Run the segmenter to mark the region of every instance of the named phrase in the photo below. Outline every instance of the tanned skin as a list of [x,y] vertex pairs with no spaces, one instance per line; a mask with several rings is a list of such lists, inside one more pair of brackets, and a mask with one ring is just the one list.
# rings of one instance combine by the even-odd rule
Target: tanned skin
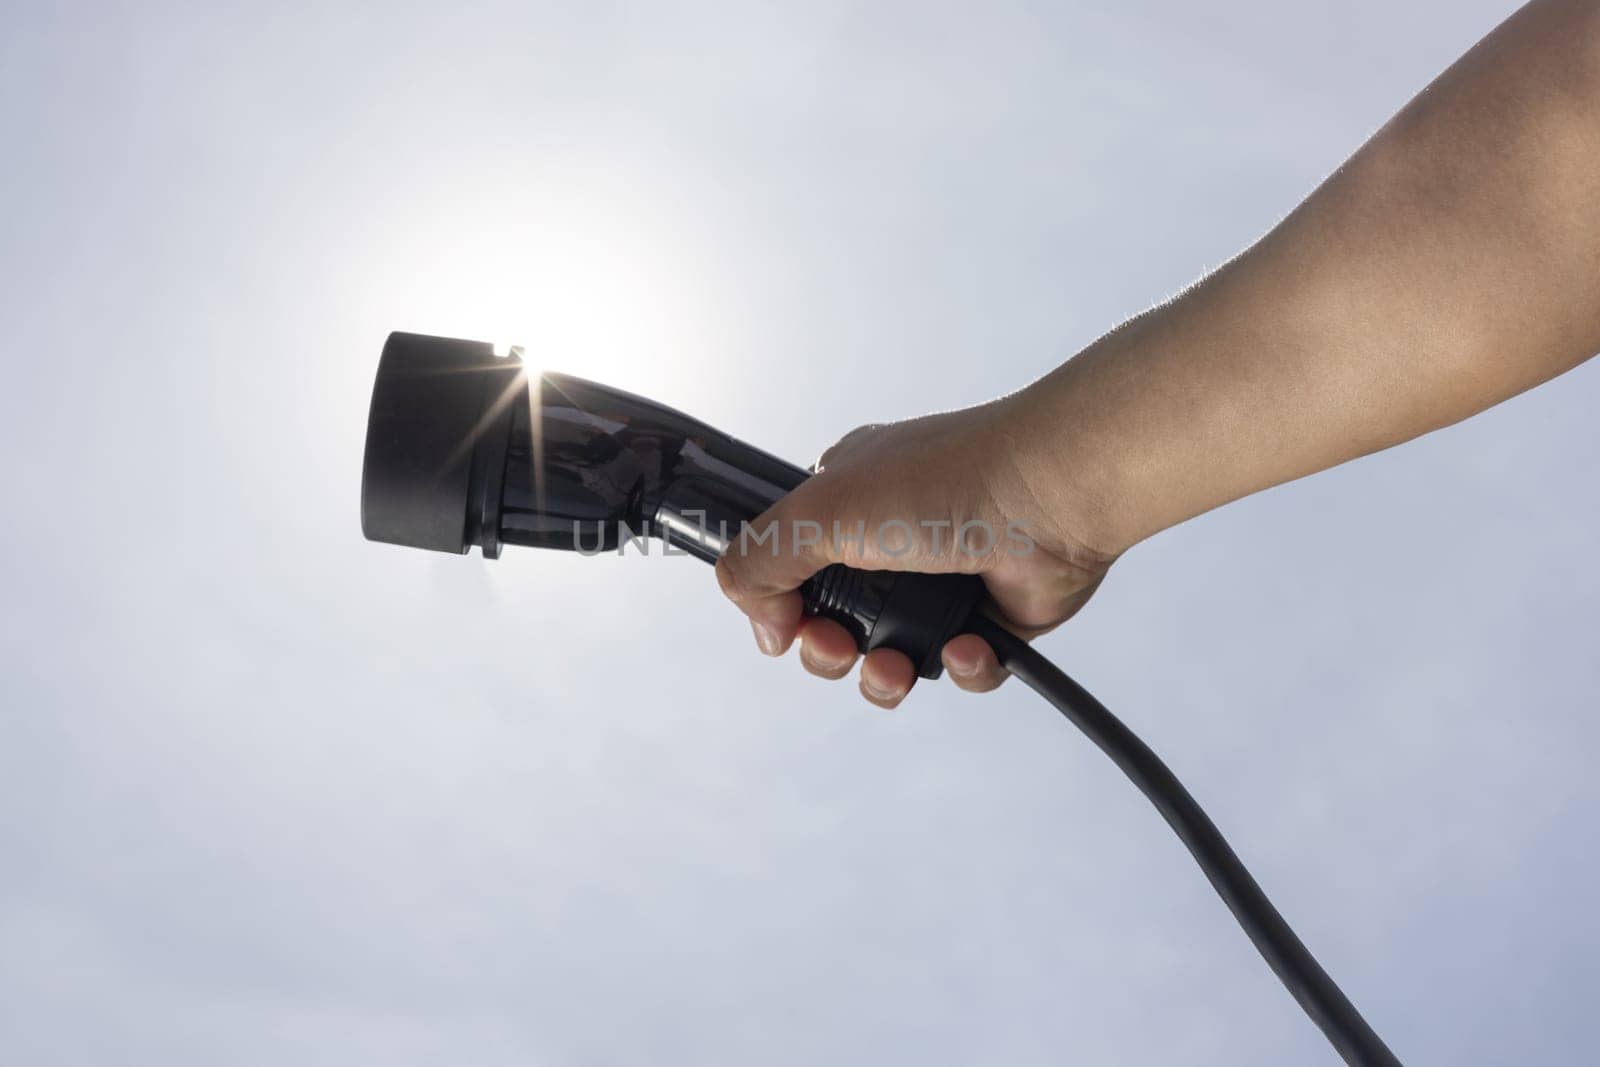
[[[1454,423],[1575,367],[1600,350],[1600,0],[1534,0],[1497,28],[1423,91],[1263,239],[1180,296],[1122,325],[1043,378],[1012,395],[969,409],[853,431],[822,456],[818,473],[756,521],[876,530],[886,520],[949,522],[949,527],[918,526],[910,550],[890,556],[875,543],[830,538],[797,552],[732,549],[717,566],[722,589],[750,618],[762,651],[780,656],[798,639],[806,669],[830,679],[848,675],[858,656],[847,631],[829,620],[803,617],[798,585],[833,561],[869,568],[979,573],[1009,627],[1029,638],[1057,626],[1083,607],[1114,560],[1140,540],[1220,505]],[[910,690],[916,674],[905,655],[881,648],[864,657],[859,686],[869,702],[893,708]],[[967,634],[946,644],[942,662],[958,687],[991,690],[1006,677],[986,642]],[[989,552],[952,551],[952,529],[979,519],[996,531],[1021,522],[1037,548],[1021,557],[999,538]]]

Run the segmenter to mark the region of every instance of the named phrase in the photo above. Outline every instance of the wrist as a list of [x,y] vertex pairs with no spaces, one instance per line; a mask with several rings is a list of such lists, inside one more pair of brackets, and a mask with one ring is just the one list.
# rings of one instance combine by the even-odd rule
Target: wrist
[[1138,517],[1130,514],[1123,457],[1105,445],[1093,428],[1074,420],[1060,394],[1067,384],[1054,380],[1062,369],[990,405],[990,422],[994,430],[996,466],[995,492],[1006,515],[1025,518],[1034,537],[1052,550],[1089,563],[1108,564],[1140,539]]
[[1170,484],[1182,469],[1171,462],[1171,449],[1188,447],[1174,439],[1166,404],[1152,405],[1152,395],[1163,392],[1153,377],[1150,354],[1176,343],[1177,338],[1156,338],[1163,328],[1160,310],[1125,324],[1031,385],[1001,400],[996,421],[1005,427],[1006,444],[1014,457],[1017,480],[1065,544],[1075,544],[1090,555],[1109,561],[1159,531],[1192,516],[1186,509],[1200,486]]

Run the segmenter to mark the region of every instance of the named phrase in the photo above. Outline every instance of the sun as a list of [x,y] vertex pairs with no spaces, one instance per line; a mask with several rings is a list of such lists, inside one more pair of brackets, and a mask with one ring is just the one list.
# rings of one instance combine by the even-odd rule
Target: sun
[[513,226],[475,226],[436,238],[435,254],[424,277],[413,279],[404,329],[491,342],[502,356],[517,346],[531,371],[559,371],[623,387],[649,380],[664,367],[678,362],[680,370],[698,374],[700,357],[707,309],[691,284],[681,241],[629,225],[610,225],[588,213],[565,222],[545,217]]

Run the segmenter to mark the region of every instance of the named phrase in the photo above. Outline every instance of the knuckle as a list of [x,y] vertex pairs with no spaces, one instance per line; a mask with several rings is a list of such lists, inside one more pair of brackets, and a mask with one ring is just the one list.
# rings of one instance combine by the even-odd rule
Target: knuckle
[[715,571],[720,589],[726,597],[736,603],[741,603],[748,598],[747,590],[748,586],[739,561],[728,556],[723,556],[716,564]]
[[813,470],[820,473],[831,465],[835,465],[856,448],[860,447],[868,438],[883,428],[884,424],[878,423],[869,423],[854,428],[823,451],[813,465]]

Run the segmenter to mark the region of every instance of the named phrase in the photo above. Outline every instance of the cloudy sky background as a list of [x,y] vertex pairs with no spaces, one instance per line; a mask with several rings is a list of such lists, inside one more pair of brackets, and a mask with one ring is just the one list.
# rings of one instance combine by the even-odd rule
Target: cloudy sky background
[[[1411,95],[1511,10],[1508,3],[1267,2],[1029,5],[8,5],[0,19],[0,353],[0,493],[0,1059],[19,1064],[1257,1064],[1330,1062],[1329,1054],[1152,809],[1097,752],[1019,685],[982,698],[928,685],[891,715],[755,651],[745,624],[693,560],[596,560],[520,551],[491,564],[363,543],[356,498],[371,372],[391,328],[523,342],[543,365],[624,385],[802,462],[855,424],[966,404],[1015,388],[1258,237]],[[1042,646],[1144,734],[1186,780],[1302,935],[1403,1058],[1419,1063],[1575,1062],[1590,1056],[1600,979],[1596,636],[1600,366],[1589,365],[1465,425],[1197,519],[1130,552],[1086,614]]]

